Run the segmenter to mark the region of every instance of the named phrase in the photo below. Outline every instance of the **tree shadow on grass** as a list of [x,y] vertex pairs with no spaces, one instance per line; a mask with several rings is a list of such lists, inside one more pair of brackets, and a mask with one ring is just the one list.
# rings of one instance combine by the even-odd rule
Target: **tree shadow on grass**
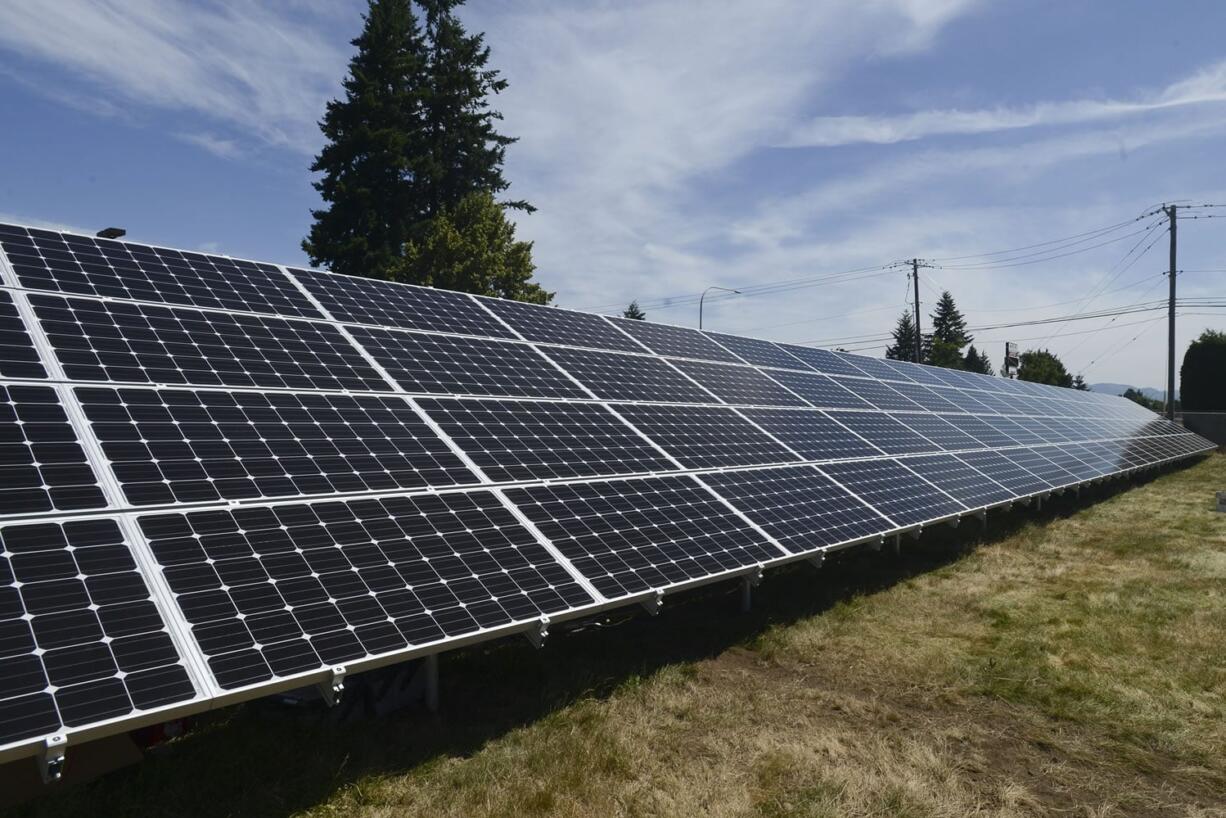
[[581,699],[607,697],[621,686],[671,665],[713,658],[770,630],[822,613],[842,601],[879,592],[908,579],[958,561],[981,544],[1002,541],[1029,523],[1045,524],[1135,485],[1137,481],[1110,483],[1048,499],[1041,511],[1032,507],[991,513],[988,529],[969,519],[956,529],[943,525],[926,532],[917,543],[905,538],[901,554],[858,548],[832,555],[819,572],[803,563],[769,572],[755,592],[751,612],[739,612],[739,585],[728,581],[666,599],[658,618],[636,613],[637,607],[611,613],[612,620],[630,617],[613,627],[588,626],[576,633],[557,628],[541,651],[517,637],[441,655],[441,706],[436,715],[414,709],[348,724],[336,724],[321,714],[282,711],[259,702],[232,707],[200,717],[190,735],[149,753],[144,761],[88,784],[51,789],[15,814],[64,818],[74,815],[280,816],[316,806],[344,787],[369,775],[402,774],[441,758],[467,756],[511,730],[535,722]]

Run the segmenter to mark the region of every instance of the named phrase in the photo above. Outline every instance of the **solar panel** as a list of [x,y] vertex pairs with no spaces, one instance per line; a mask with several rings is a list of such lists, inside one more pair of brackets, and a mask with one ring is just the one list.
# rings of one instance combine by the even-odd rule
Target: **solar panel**
[[106,500],[57,395],[52,388],[40,386],[0,385],[0,514],[30,514],[57,511],[69,511],[105,507]]
[[509,490],[505,493],[603,596],[613,599],[732,571],[782,556],[782,552],[690,477],[679,476],[591,483],[546,485]]
[[460,636],[592,602],[591,597],[490,492],[374,499],[142,516],[139,521],[176,601],[220,688],[231,689]]
[[765,406],[769,405],[788,406],[804,406],[805,401],[781,386],[753,367],[680,360],[672,362],[676,367],[721,399],[730,404]]
[[875,408],[886,410],[903,411],[919,411],[922,407],[885,383],[865,379],[845,378],[835,378],[840,384]]
[[16,379],[43,379],[47,376],[36,349],[11,297],[7,291],[0,290],[0,377]]
[[1058,465],[1043,454],[1046,449],[1007,449],[1000,452],[1006,459],[1029,472],[1053,487],[1058,488],[1074,484],[1079,481],[1076,476]]
[[819,372],[830,375],[842,375],[865,376],[864,371],[855,366],[850,357],[822,349],[785,344],[780,344],[783,349],[806,364],[811,368]]
[[618,351],[645,352],[645,348],[620,331],[602,316],[562,309],[499,299],[481,299],[480,303],[491,310],[523,337],[531,341]]
[[1018,445],[1017,441],[987,423],[985,418],[968,415],[950,414],[943,414],[939,417],[957,429],[979,441],[982,448],[997,448]]
[[941,391],[919,384],[899,382],[892,382],[889,387],[898,392],[924,409],[935,412],[959,411],[959,407],[942,395]]
[[527,344],[489,339],[457,337],[354,327],[350,329],[354,337],[405,390],[412,393],[488,395],[565,398],[584,398],[586,393]]
[[311,270],[291,269],[290,273],[322,304],[332,318],[341,322],[502,338],[512,338],[514,334],[471,297],[465,294],[436,289],[398,284],[374,279],[345,276]]
[[909,428],[894,417],[880,412],[828,412],[830,416],[887,454],[901,454],[940,451],[942,448]]
[[872,506],[900,527],[905,527],[930,522],[961,513],[966,507],[895,460],[884,460],[843,462],[819,466],[820,470]]
[[894,415],[894,419],[902,423],[909,428],[946,451],[952,451],[981,448],[983,444],[936,415],[916,413],[903,413]]
[[653,352],[665,356],[737,363],[739,359],[699,331],[687,328],[653,323],[641,320],[610,318],[609,320]]
[[788,369],[807,369],[804,363],[773,342],[744,337],[708,332],[704,334],[747,363],[761,366]]
[[810,466],[705,473],[700,479],[712,488],[792,553],[803,553],[861,540],[894,528],[893,524]]
[[870,377],[892,381],[912,381],[903,368],[891,366],[889,362],[864,356],[850,356],[855,367],[861,370]]
[[869,404],[830,377],[819,373],[778,370],[771,370],[769,374],[771,378],[806,400],[814,406],[821,408],[850,408],[861,409],[874,408]]
[[606,408],[595,404],[493,400],[420,399],[420,406],[490,479],[497,482],[672,471],[677,467]]
[[796,409],[745,409],[743,414],[768,433],[807,460],[831,460],[881,456],[882,451],[831,418],[816,410]]
[[104,518],[0,526],[0,745],[190,700],[197,696],[179,652],[115,521]]
[[614,400],[689,403],[715,403],[718,399],[681,373],[669,362],[659,358],[643,355],[632,355],[559,347],[545,349],[547,355],[599,398]]
[[240,314],[36,295],[29,299],[68,379],[90,381],[241,386],[301,389],[387,390],[391,388],[335,328],[328,324]]
[[277,266],[223,257],[0,224],[0,243],[22,287],[76,294],[305,317],[322,317]]
[[1048,483],[1004,456],[1000,452],[982,451],[976,452],[959,453],[957,457],[998,483],[1013,491],[1018,497],[1044,491],[1050,487]]
[[476,477],[401,397],[99,388],[78,388],[75,392],[129,503],[136,505],[199,502],[438,487],[478,482]]
[[969,508],[985,507],[1008,501],[1015,497],[1013,491],[988,477],[959,458],[952,455],[929,455],[905,459],[904,465],[955,498]]
[[703,468],[760,465],[797,461],[797,457],[731,409],[716,407],[624,405],[617,407],[618,412],[685,467],[699,469]]

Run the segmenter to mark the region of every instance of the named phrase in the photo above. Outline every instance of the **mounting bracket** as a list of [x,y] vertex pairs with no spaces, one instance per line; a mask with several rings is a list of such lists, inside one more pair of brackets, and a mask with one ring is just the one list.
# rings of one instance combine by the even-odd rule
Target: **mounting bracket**
[[908,532],[914,540],[919,540],[923,532],[923,525],[916,527]]
[[550,618],[546,615],[542,615],[537,621],[524,632],[525,638],[535,647],[539,649],[543,647],[548,637],[549,633]]
[[343,697],[345,686],[344,680],[347,673],[346,666],[338,665],[331,668],[329,678],[319,683],[318,689],[321,696],[329,707],[335,707]]
[[657,616],[663,604],[664,592],[662,589],[657,589],[651,596],[641,600],[640,605],[652,616]]
[[808,558],[808,562],[815,568],[820,569],[823,565],[826,559],[826,555],[824,551],[821,551]]
[[38,758],[40,774],[44,783],[52,783],[60,780],[63,774],[66,760],[67,738],[66,734],[54,734],[45,739],[43,749]]

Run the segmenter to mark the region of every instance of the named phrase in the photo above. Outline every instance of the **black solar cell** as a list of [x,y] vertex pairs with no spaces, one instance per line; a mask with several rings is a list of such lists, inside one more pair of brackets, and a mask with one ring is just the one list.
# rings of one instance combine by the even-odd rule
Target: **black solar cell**
[[527,344],[489,339],[446,336],[359,327],[350,327],[353,336],[406,391],[413,393],[487,395],[560,398],[586,398],[584,391]]
[[0,744],[193,699],[197,694],[117,524],[111,519],[84,519],[66,522],[7,525],[0,528]]
[[966,509],[963,505],[921,478],[894,459],[838,463],[820,466],[820,470],[885,515],[897,525],[903,527],[929,522],[960,513]]
[[805,406],[806,401],[784,388],[755,368],[741,365],[730,365],[681,360],[672,362],[675,366],[697,382],[729,404],[755,406]]
[[476,492],[144,516],[139,522],[218,685],[231,689],[509,624],[589,603],[593,599],[490,492]]
[[807,460],[831,460],[880,456],[883,452],[818,410],[809,409],[747,409],[742,412],[753,422]]
[[171,390],[79,388],[75,391],[129,502],[135,505],[229,500],[436,487],[478,482],[476,477],[403,399],[393,397]]
[[835,378],[838,383],[869,403],[875,408],[894,411],[920,411],[922,407],[885,383],[861,378]]
[[833,418],[875,446],[888,454],[903,454],[941,451],[941,447],[913,431],[894,417],[881,412],[832,412],[827,413]]
[[810,466],[749,470],[704,474],[700,479],[793,553],[802,553],[860,540],[893,528],[893,524]]
[[718,403],[719,399],[682,374],[669,362],[653,356],[624,354],[557,347],[550,347],[543,351],[572,376],[600,398],[614,400],[689,403]]
[[749,364],[787,369],[808,370],[806,365],[779,345],[769,341],[745,337],[706,332],[705,335]]
[[1048,483],[998,452],[988,451],[960,453],[957,457],[1015,493],[1015,495],[1022,496],[1043,491],[1051,487]]
[[666,356],[738,363],[739,359],[699,331],[686,328],[638,320],[611,318],[610,321],[655,353]]
[[602,316],[557,308],[500,299],[480,299],[481,304],[490,309],[522,336],[530,341],[619,351],[642,352],[648,351],[618,329]]
[[548,485],[506,491],[508,497],[604,596],[617,598],[731,571],[782,556],[782,552],[690,477],[681,476],[593,483]]
[[78,510],[105,507],[106,500],[55,391],[43,386],[0,385],[0,514],[33,514],[45,512]]
[[47,296],[30,296],[30,300],[68,379],[86,381],[241,386],[368,391],[392,389],[337,329],[327,324],[259,316]]
[[918,413],[898,413],[892,417],[946,451],[951,451],[982,448],[982,443],[935,415]]
[[36,229],[0,225],[0,243],[23,287],[70,293],[302,317],[321,317],[319,313],[275,265]]
[[827,375],[814,372],[798,372],[779,370],[769,370],[769,376],[818,408],[851,408],[862,409],[875,408]]
[[676,470],[675,466],[639,435],[604,407],[597,404],[495,400],[420,399],[419,404],[488,476],[496,482],[655,472]]
[[7,291],[0,290],[0,377],[18,379],[42,379],[46,377],[46,372],[40,360],[39,355],[10,295]]
[[762,465],[795,461],[799,459],[730,408],[666,406],[623,405],[616,408],[619,413],[687,468],[701,468]]
[[844,375],[865,376],[864,371],[855,366],[850,356],[842,355],[823,349],[785,344],[779,344],[784,350],[801,360],[811,368],[819,372],[830,375]]
[[1012,491],[953,455],[931,455],[905,459],[901,462],[907,467],[955,498],[969,508],[980,508],[1011,500],[1015,495]]

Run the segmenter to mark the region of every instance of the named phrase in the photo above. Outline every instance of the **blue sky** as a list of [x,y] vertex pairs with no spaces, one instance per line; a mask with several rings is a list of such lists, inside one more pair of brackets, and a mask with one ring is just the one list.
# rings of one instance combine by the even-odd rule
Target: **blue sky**
[[[498,99],[507,133],[522,138],[507,154],[512,193],[535,202],[540,212],[519,218],[520,236],[535,241],[539,280],[567,307],[611,309],[634,298],[648,304],[649,319],[693,325],[698,315],[691,297],[708,285],[744,287],[871,267],[914,256],[946,259],[1038,243],[1124,222],[1163,200],[1226,203],[1226,44],[1226,6],[1214,0],[990,3],[973,0],[813,0],[606,2],[472,0],[462,13],[472,28],[484,30],[511,88]],[[307,168],[321,141],[315,122],[339,86],[364,4],[324,0],[194,3],[171,0],[10,0],[0,6],[0,219],[89,230],[122,224],[133,240],[302,264],[299,245],[317,200]],[[1121,238],[1151,223],[1147,219],[1072,248],[1113,240],[1096,249],[1041,263],[968,270],[979,259],[947,261],[924,274],[923,304],[950,288],[974,327],[1150,301],[1165,296],[1166,241],[1158,233]],[[872,349],[904,306],[906,275],[900,270],[766,294],[708,300],[707,327],[780,340]],[[978,340],[997,363],[1006,340],[1049,347],[1090,380],[1162,386],[1165,370],[1165,323],[1156,312],[1064,324],[978,331]],[[1225,218],[1181,223],[1180,268],[1226,271]],[[1206,327],[1226,329],[1226,311],[1183,310],[1178,352]],[[1179,279],[1181,296],[1226,295],[1226,272],[1189,272]]]

